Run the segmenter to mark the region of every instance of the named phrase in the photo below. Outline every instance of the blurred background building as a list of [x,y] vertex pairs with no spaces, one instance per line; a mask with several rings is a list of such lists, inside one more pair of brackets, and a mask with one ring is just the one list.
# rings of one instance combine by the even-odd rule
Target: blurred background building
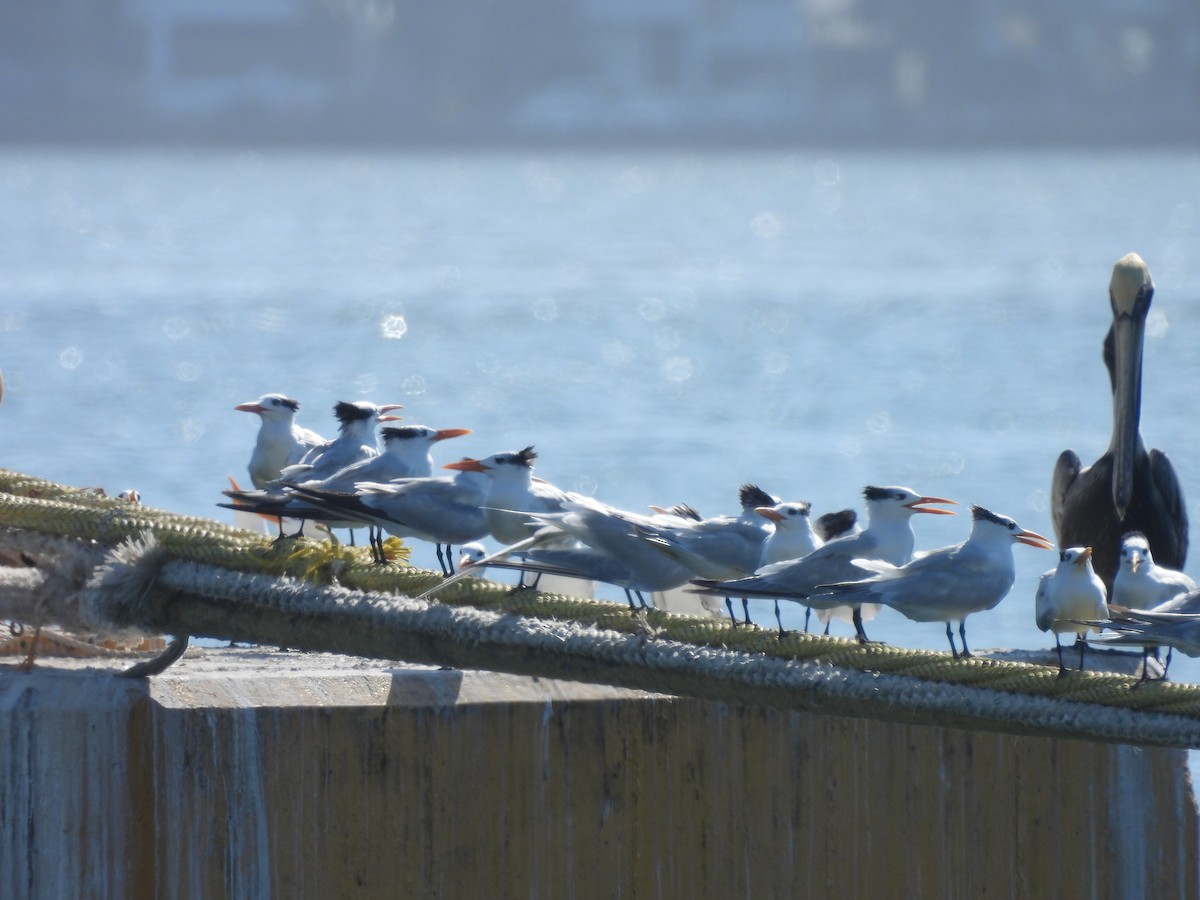
[[39,0],[0,4],[0,140],[380,144],[576,142],[760,143],[786,141],[910,144],[997,143],[1143,144],[1194,141],[1200,134],[1200,4],[1192,0],[909,0],[533,0],[430,2],[426,0]]

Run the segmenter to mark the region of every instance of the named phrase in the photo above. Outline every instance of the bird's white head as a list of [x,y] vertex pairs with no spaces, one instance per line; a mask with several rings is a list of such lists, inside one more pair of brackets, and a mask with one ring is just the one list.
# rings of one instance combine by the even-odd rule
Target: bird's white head
[[907,487],[891,486],[884,487],[874,486],[867,486],[862,493],[867,503],[869,519],[873,515],[896,516],[905,518],[917,513],[923,513],[943,515],[955,515],[954,511],[926,505],[930,504],[944,504],[957,505],[955,501],[942,498],[921,495]]
[[1128,568],[1131,573],[1137,573],[1141,568],[1149,566],[1152,562],[1152,557],[1148,541],[1141,532],[1130,532],[1122,537],[1119,564],[1121,568]]
[[1053,549],[1053,543],[1045,537],[1035,532],[1023,529],[1010,517],[996,513],[976,504],[972,509],[973,522],[971,538],[1004,539],[1042,549]]

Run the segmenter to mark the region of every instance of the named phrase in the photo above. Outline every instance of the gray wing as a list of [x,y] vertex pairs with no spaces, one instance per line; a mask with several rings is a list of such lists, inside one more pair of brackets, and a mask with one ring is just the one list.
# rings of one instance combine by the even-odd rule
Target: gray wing
[[1055,618],[1050,606],[1049,589],[1055,570],[1050,570],[1040,576],[1035,599],[1035,619],[1037,627],[1044,632],[1050,629]]
[[1167,549],[1156,547],[1155,555],[1163,561],[1176,560],[1170,567],[1181,570],[1185,564],[1188,545],[1188,517],[1180,483],[1169,458],[1161,450],[1153,449],[1149,451],[1149,469],[1152,483],[1162,501],[1166,514],[1165,521],[1170,524],[1164,537],[1169,545]]
[[1083,467],[1080,459],[1074,450],[1068,449],[1060,454],[1054,468],[1051,487],[1051,511],[1053,528],[1060,545],[1062,540],[1062,520],[1065,512],[1067,496]]

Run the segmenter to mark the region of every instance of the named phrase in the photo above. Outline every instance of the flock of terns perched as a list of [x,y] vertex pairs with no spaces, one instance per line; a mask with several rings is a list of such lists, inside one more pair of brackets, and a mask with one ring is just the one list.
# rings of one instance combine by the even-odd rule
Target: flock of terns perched
[[[1004,515],[974,505],[970,533],[962,544],[914,554],[913,515],[952,514],[953,501],[894,486],[865,487],[866,525],[850,510],[814,518],[806,501],[781,501],[751,484],[741,487],[741,514],[704,519],[685,505],[635,514],[556,487],[532,474],[536,455],[531,447],[447,464],[451,474],[434,475],[433,444],[470,431],[393,424],[398,406],[346,401],[335,405],[339,436],[329,441],[295,423],[298,401],[277,393],[235,407],[260,416],[261,424],[249,468],[254,490],[229,490],[226,506],[278,519],[283,539],[286,521],[318,522],[329,528],[367,528],[375,560],[384,563],[383,533],[434,543],[445,579],[427,595],[486,566],[520,569],[517,590],[546,573],[608,583],[623,588],[631,608],[646,605],[644,593],[681,588],[723,599],[736,626],[733,599],[742,599],[743,623],[749,625],[748,598],[773,598],[780,633],[779,600],[800,603],[826,623],[838,616],[852,621],[858,641],[868,641],[864,625],[883,604],[916,621],[944,623],[953,657],[968,657],[965,618],[996,606],[1015,583],[1014,543],[1051,550],[1055,543]],[[1187,549],[1187,518],[1179,483],[1165,454],[1144,448],[1139,432],[1143,338],[1154,286],[1145,263],[1134,253],[1115,263],[1109,290],[1112,324],[1103,346],[1113,392],[1113,431],[1109,450],[1088,468],[1068,449],[1058,459],[1052,479],[1052,517],[1060,553],[1058,565],[1041,576],[1036,598],[1036,624],[1055,635],[1061,677],[1067,673],[1059,634],[1075,634],[1081,670],[1088,641],[1142,646],[1144,658],[1162,646],[1200,656],[1200,590],[1182,571]],[[503,548],[487,555],[478,542],[489,536]],[[457,573],[451,547],[463,548]]]

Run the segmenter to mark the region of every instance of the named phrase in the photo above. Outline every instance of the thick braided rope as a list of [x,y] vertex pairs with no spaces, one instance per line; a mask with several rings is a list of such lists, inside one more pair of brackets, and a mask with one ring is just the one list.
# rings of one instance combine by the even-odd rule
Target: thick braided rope
[[[911,677],[925,682],[986,688],[994,691],[1100,705],[1200,717],[1200,687],[1167,682],[1138,683],[1131,676],[1102,672],[1082,672],[1060,679],[1055,667],[980,658],[954,661],[949,654],[796,633],[779,637],[774,630],[734,628],[722,620],[675,616],[651,610],[635,616],[622,604],[525,591],[514,594],[508,587],[480,579],[463,579],[435,596],[441,604],[537,618],[561,620],[627,634],[650,634],[691,645],[734,651],[760,658],[817,662],[849,670]],[[374,565],[364,549],[304,540],[277,543],[268,537],[208,520],[135,505],[0,469],[0,526],[94,542],[111,547],[136,536],[151,535],[170,559],[277,577],[292,577],[319,585],[333,583],[362,591],[413,596],[440,582],[439,574],[399,564]]]

